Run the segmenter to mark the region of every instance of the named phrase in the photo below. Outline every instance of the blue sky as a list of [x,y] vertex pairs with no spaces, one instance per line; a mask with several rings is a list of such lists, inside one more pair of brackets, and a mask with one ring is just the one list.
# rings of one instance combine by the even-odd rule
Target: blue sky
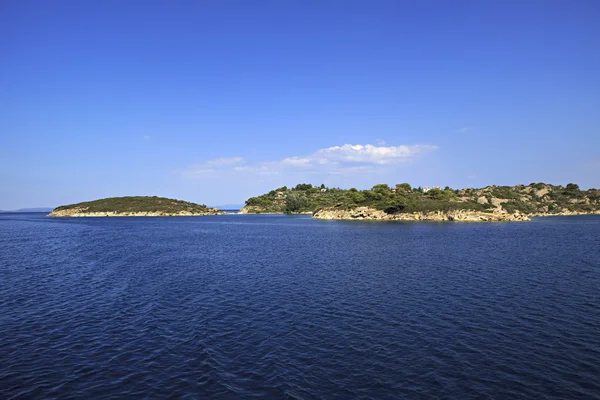
[[377,183],[474,187],[543,181],[555,184],[577,183],[586,188],[600,185],[600,1],[324,1],[74,1],[8,0],[0,3],[0,186],[0,209],[57,205],[113,196],[157,195],[210,204],[236,203],[280,186],[306,182],[331,186],[367,188]]

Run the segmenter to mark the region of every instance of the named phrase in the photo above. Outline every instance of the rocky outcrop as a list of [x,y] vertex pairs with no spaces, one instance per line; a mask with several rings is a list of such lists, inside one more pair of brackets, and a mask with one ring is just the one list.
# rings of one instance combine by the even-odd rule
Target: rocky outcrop
[[544,188],[535,191],[535,195],[540,198],[542,198],[551,191],[551,188],[547,187],[542,187]]
[[588,215],[600,215],[600,210],[590,211],[589,212],[575,211],[563,210],[565,211],[557,212],[541,212],[533,214],[530,214],[531,217],[536,217],[557,216],[567,216]]
[[501,205],[504,203],[510,202],[509,201],[508,199],[490,198],[489,203],[493,205],[498,208],[501,208]]
[[539,213],[527,214],[516,212],[512,214],[502,209],[497,209],[492,212],[486,212],[466,210],[440,211],[421,213],[423,212],[387,214],[383,211],[365,207],[359,207],[351,210],[327,209],[318,210],[313,214],[313,218],[324,220],[370,220],[393,221],[436,221],[441,222],[445,221],[464,222],[492,222],[515,221],[529,221],[532,217],[555,216],[587,215],[600,214],[600,210],[589,212],[579,212],[567,211],[555,213]]
[[159,211],[137,212],[116,212],[112,211],[88,212],[83,208],[69,208],[71,209],[55,210],[48,214],[49,217],[155,217],[178,216],[195,216],[218,215],[227,214],[219,209],[209,208],[202,212],[197,212],[183,211],[172,213]]
[[[258,206],[244,206],[243,208],[239,210],[238,214],[273,214],[273,212],[269,212]],[[277,213],[281,215],[281,212]]]
[[511,214],[503,210],[496,210],[493,212],[485,212],[465,210],[457,210],[445,212],[439,211],[423,213],[421,212],[388,214],[383,211],[365,207],[359,207],[351,210],[345,210],[325,209],[317,211],[313,214],[313,218],[325,220],[379,220],[402,221],[445,221],[468,222],[489,222],[512,221],[527,221],[530,219],[528,215],[517,213]]

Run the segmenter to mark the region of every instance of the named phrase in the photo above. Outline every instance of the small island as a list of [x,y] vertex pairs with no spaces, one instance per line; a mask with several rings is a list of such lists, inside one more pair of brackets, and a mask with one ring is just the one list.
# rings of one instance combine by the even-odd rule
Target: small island
[[225,212],[215,208],[210,208],[205,205],[179,200],[153,196],[127,196],[125,197],[116,197],[108,198],[57,207],[47,216],[54,217],[136,217],[141,216],[145,217],[166,216],[194,216],[217,215],[225,214]]
[[597,189],[581,190],[577,184],[569,183],[566,187],[540,183],[532,183],[528,185],[504,186],[489,186],[482,188],[453,189],[449,187],[413,187],[407,182],[390,187],[386,184],[378,184],[367,190],[329,188],[324,185],[300,184],[292,188],[282,187],[260,196],[248,199],[245,206],[239,213],[246,214],[275,213],[311,213],[315,219],[332,220],[384,220],[417,221],[526,221],[536,216],[592,214],[600,214],[600,193]]

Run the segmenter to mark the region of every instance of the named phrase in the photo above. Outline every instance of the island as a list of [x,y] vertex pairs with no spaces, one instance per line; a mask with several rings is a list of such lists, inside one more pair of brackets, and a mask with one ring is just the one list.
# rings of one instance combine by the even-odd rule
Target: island
[[411,221],[527,221],[536,216],[595,214],[600,214],[600,192],[596,189],[581,190],[577,184],[570,183],[563,187],[538,182],[527,185],[505,186],[489,186],[482,188],[453,189],[449,187],[413,187],[407,183],[396,184],[393,188],[386,184],[377,184],[367,190],[331,188],[324,185],[300,184],[292,188],[284,186],[257,197],[249,198],[239,213],[244,214],[281,213],[311,213],[314,219],[331,220],[386,220]]
[[47,216],[52,217],[133,217],[190,216],[221,215],[226,213],[218,209],[206,207],[206,205],[193,203],[185,201],[154,196],[128,196],[124,197],[114,197],[62,206],[56,208]]

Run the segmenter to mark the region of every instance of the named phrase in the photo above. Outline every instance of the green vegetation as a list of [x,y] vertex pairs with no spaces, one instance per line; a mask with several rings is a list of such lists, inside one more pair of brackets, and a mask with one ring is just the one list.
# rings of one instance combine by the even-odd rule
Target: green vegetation
[[491,192],[491,196],[496,198],[505,199],[519,199],[521,196],[518,191],[512,189],[511,187],[507,186],[494,186]]
[[74,209],[81,209],[87,212],[153,212],[176,213],[184,211],[194,213],[202,213],[208,210],[207,206],[184,201],[154,196],[130,196],[126,197],[118,197],[108,198],[85,202],[57,207],[54,211]]
[[421,188],[414,189],[407,183],[397,185],[392,189],[386,184],[378,184],[369,190],[358,190],[354,188],[347,190],[336,188],[317,187],[310,184],[300,184],[292,189],[282,188],[277,189],[261,196],[251,198],[246,201],[246,205],[264,212],[313,212],[322,208],[352,209],[361,206],[366,206],[377,209],[384,210],[389,213],[459,209],[468,209],[485,210],[485,206],[475,203],[464,204],[460,202],[454,191],[449,188],[445,189],[434,188],[426,192]]
[[490,186],[479,189],[472,188],[455,190],[447,186],[443,189],[439,188],[414,188],[408,183],[396,184],[393,188],[386,184],[377,184],[367,190],[331,188],[303,183],[289,189],[284,186],[263,195],[247,199],[248,212],[285,213],[313,212],[323,208],[340,209],[351,209],[361,206],[382,210],[389,214],[402,213],[460,210],[469,210],[491,212],[497,209],[503,209],[510,213],[518,212],[527,214],[540,212],[557,213],[568,211],[585,212],[600,210],[600,194],[596,189],[580,190],[578,185],[570,183],[566,187],[549,185],[542,183],[533,183],[529,185],[503,186]]
[[538,209],[535,204],[519,201],[511,201],[502,204],[502,208],[510,213],[514,213],[517,211],[521,213],[528,214],[538,212]]

